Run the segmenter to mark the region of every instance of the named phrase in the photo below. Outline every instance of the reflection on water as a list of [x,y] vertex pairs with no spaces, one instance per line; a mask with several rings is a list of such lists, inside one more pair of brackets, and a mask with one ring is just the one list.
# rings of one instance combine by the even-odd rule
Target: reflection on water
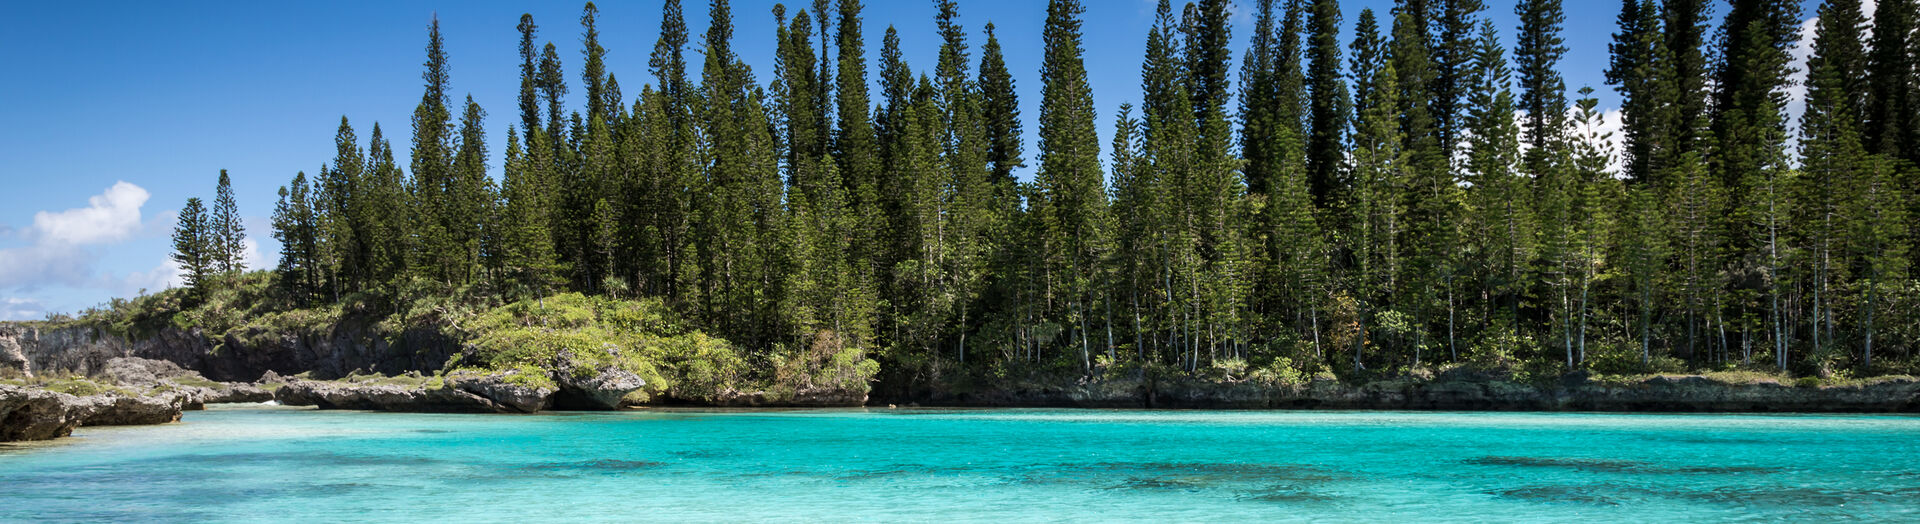
[[1037,410],[667,410],[527,416],[408,414],[223,408],[187,414],[184,423],[145,427],[80,429],[75,438],[49,443],[0,445],[0,521],[123,520],[163,522],[389,520],[395,521],[868,520],[1134,520],[1537,521],[1758,519],[1916,521],[1920,510],[1920,418],[1891,416],[1793,416]]

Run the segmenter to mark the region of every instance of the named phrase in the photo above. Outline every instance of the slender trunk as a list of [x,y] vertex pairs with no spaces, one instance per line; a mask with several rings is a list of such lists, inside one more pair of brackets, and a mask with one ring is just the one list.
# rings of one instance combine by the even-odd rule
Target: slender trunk
[[1200,332],[1196,326],[1201,320],[1199,312],[1200,299],[1199,294],[1197,269],[1190,258],[1193,254],[1189,253],[1189,280],[1191,292],[1190,299],[1190,309],[1192,314],[1188,320],[1189,324],[1188,328],[1191,341],[1189,345],[1190,360],[1189,371],[1195,371],[1197,368]]
[[1777,221],[1773,219],[1775,215],[1774,202],[1770,199],[1769,204],[1768,251],[1769,249],[1768,286],[1770,302],[1770,317],[1771,325],[1769,331],[1773,339],[1777,367],[1780,371],[1785,372],[1785,345],[1781,330],[1780,305],[1778,231]]
[[[1417,314],[1414,325],[1416,326],[1416,340],[1414,346],[1414,355],[1412,366],[1416,368],[1419,367],[1421,359],[1421,352],[1425,343],[1426,326],[1424,317]],[[1430,306],[1431,302],[1431,296],[1421,296],[1421,302],[1423,306]],[[1424,311],[1426,307],[1419,307],[1415,311]]]
[[1823,301],[1824,270],[1819,279],[1813,287],[1813,304],[1810,310],[1811,315],[1810,324],[1810,335],[1813,355],[1817,355],[1821,352],[1823,340],[1821,325]]
[[1862,365],[1863,370],[1870,367],[1872,362],[1873,339],[1875,331],[1875,320],[1877,293],[1877,274],[1869,277],[1867,285],[1867,304],[1864,325],[1865,330],[1863,360]]
[[1724,363],[1733,357],[1734,350],[1730,345],[1726,345],[1726,319],[1720,316],[1720,311],[1713,312],[1713,321],[1720,330],[1720,363]]
[[1752,334],[1750,329],[1743,328],[1741,333],[1743,353],[1742,364],[1750,366],[1752,363]]
[[1141,323],[1140,310],[1138,294],[1138,290],[1136,289],[1131,292],[1131,301],[1133,305],[1133,323],[1135,332],[1134,336],[1136,343],[1136,350],[1142,363],[1146,362],[1146,351]]
[[957,346],[958,364],[965,365],[965,348],[967,333],[968,307],[962,300],[959,328],[960,331]]
[[1353,345],[1354,359],[1353,364],[1356,375],[1365,369],[1362,362],[1362,357],[1367,330],[1366,313],[1363,311],[1359,313],[1359,320]]
[[1083,362],[1083,370],[1089,373],[1091,372],[1090,333],[1090,327],[1089,312],[1084,302],[1077,306],[1080,324],[1078,329]]
[[1450,274],[1445,280],[1447,288],[1448,304],[1448,347],[1450,352],[1451,360],[1457,362],[1459,359],[1456,342],[1456,307],[1454,289],[1452,283],[1452,277]]
[[1650,363],[1650,290],[1644,281],[1641,286],[1640,299],[1640,317],[1642,360],[1643,366]]
[[[1835,339],[1834,332],[1834,316],[1832,308],[1832,301],[1829,299],[1822,302],[1822,306],[1824,310],[1822,317],[1824,324],[1825,333],[1824,338],[1827,344],[1834,344]],[[1823,273],[1830,271],[1831,265],[1831,252],[1823,254],[1823,264],[1826,268]],[[1828,283],[1823,275],[1822,288],[1826,287]]]
[[1107,343],[1107,354],[1110,362],[1117,360],[1114,341],[1112,315],[1112,301],[1110,296],[1107,300],[1103,300],[1103,306],[1105,318],[1104,325],[1106,333]]
[[1571,333],[1571,315],[1567,314],[1571,306],[1571,301],[1566,286],[1562,285],[1562,311],[1559,330],[1562,338],[1567,366],[1570,371],[1574,367],[1573,344]]
[[1321,349],[1320,340],[1320,330],[1318,329],[1317,310],[1317,304],[1310,306],[1310,311],[1313,335],[1313,343],[1316,359],[1324,359],[1324,355]]
[[1579,314],[1578,337],[1578,359],[1580,363],[1584,364],[1586,359],[1586,336],[1589,313],[1588,308],[1589,284],[1583,282],[1581,294]]

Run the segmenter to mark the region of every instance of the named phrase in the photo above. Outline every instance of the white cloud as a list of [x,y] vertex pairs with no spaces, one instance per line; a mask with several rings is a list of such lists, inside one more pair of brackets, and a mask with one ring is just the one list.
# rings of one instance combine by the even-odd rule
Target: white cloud
[[[1230,21],[1235,26],[1251,26],[1253,23],[1253,16],[1256,14],[1253,6],[1244,6],[1237,2],[1228,2],[1226,5]],[[1154,8],[1157,9],[1157,3]]]
[[1577,136],[1593,137],[1599,139],[1598,145],[1609,155],[1608,169],[1619,176],[1625,168],[1625,159],[1622,153],[1624,149],[1623,110],[1617,109],[1602,110],[1599,121],[1590,126],[1584,125],[1580,128],[1574,130]]
[[42,211],[35,214],[33,229],[37,244],[90,245],[124,240],[142,228],[140,207],[151,197],[146,189],[121,180],[101,194],[89,198],[89,206],[57,212]]
[[38,300],[10,297],[0,298],[0,320],[37,320],[45,318],[45,308]]
[[247,270],[266,269],[274,267],[275,263],[269,261],[264,257],[257,241],[252,236],[248,236],[243,239],[242,246],[242,259]]
[[[1616,175],[1620,174],[1626,164],[1621,152],[1624,150],[1623,111],[1617,108],[1609,109],[1597,109],[1600,113],[1600,121],[1590,124],[1580,122],[1579,107],[1569,107],[1566,111],[1565,121],[1574,127],[1567,131],[1574,137],[1590,137],[1591,141],[1609,156],[1608,169]],[[1455,162],[1463,162],[1470,146],[1464,143],[1457,147]],[[1521,128],[1522,140],[1519,146],[1523,153],[1531,148],[1530,143],[1525,138],[1526,130]],[[1526,115],[1525,111],[1514,111],[1514,118],[1518,121],[1523,121]]]
[[142,234],[170,236],[177,225],[178,217],[178,210],[163,210],[156,213],[142,225]]
[[182,272],[178,265],[169,257],[150,270],[132,272],[123,278],[111,279],[103,286],[113,290],[117,296],[133,296],[143,293],[152,293],[185,285]]
[[0,250],[0,288],[33,288],[47,284],[78,284],[86,281],[91,274],[95,256],[86,250],[76,246],[64,244],[42,244]]
[[0,289],[31,289],[50,284],[83,285],[92,280],[94,263],[101,255],[86,247],[124,241],[143,229],[141,208],[151,195],[146,190],[122,180],[98,195],[89,197],[89,206],[54,212],[42,211],[35,213],[33,226],[17,235],[32,242],[25,246],[0,249]]
[[[164,258],[156,265],[148,270],[131,272],[123,276],[102,275],[93,281],[94,287],[110,290],[115,296],[130,297],[146,293],[153,293],[185,285],[184,270],[169,256]],[[263,252],[254,237],[249,236],[242,240],[242,259],[249,270],[272,268],[274,264]]]

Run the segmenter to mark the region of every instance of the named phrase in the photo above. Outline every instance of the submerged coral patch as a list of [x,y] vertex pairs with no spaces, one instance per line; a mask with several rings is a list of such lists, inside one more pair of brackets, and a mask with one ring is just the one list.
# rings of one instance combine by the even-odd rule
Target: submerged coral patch
[[1715,475],[1740,474],[1763,474],[1779,472],[1777,468],[1747,466],[1669,467],[1641,461],[1575,458],[1497,456],[1484,456],[1463,462],[1473,465],[1535,468],[1556,468],[1590,472],[1648,474],[1692,474]]
[[1026,484],[1076,484],[1103,489],[1140,490],[1229,490],[1247,492],[1266,490],[1275,485],[1303,485],[1333,481],[1335,477],[1315,468],[1304,466],[1249,463],[1193,463],[1115,462],[1059,465],[1031,469],[1020,475],[1019,482]]
[[1338,497],[1321,491],[1317,491],[1301,485],[1289,484],[1282,484],[1255,491],[1248,492],[1242,499],[1246,500],[1271,503],[1297,504],[1316,503],[1325,503],[1335,501]]
[[1500,497],[1538,503],[1604,506],[1618,506],[1622,503],[1615,498],[1600,494],[1600,490],[1593,486],[1533,486],[1490,492]]
[[548,472],[611,473],[666,467],[667,463],[649,461],[610,459],[603,459],[568,462],[552,462],[533,464],[524,466],[520,469],[531,471]]

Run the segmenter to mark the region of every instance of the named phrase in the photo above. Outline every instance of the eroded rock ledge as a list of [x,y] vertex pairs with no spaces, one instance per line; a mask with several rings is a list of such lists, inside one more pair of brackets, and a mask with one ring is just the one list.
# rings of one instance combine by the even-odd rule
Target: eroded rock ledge
[[29,387],[0,385],[0,441],[43,440],[68,436],[77,426],[145,425],[177,422],[190,399],[188,395],[177,393],[136,396],[113,394],[77,396]]
[[[209,403],[242,402],[263,402],[273,399],[270,391],[256,385],[213,382],[168,362],[131,357],[116,357],[103,362],[99,373],[91,377],[30,385],[0,384],[0,441],[43,440],[68,436],[78,426],[144,425],[169,423],[179,421],[183,411],[202,409]],[[79,394],[50,390],[49,387],[69,389]]]
[[867,402],[867,393],[831,388],[809,388],[786,393],[726,390],[688,399],[668,395],[648,396],[645,379],[614,366],[592,368],[576,364],[564,354],[548,375],[527,376],[516,370],[487,374],[463,370],[432,379],[411,373],[394,377],[364,377],[330,381],[291,379],[275,392],[274,398],[284,405],[316,406],[322,409],[348,409],[409,412],[532,413],[550,410],[613,410],[642,405],[696,405],[730,407],[804,407],[861,406]]
[[1042,382],[979,386],[955,389],[925,388],[916,394],[882,400],[891,403],[943,406],[1219,409],[1357,409],[1380,410],[1540,411],[1683,412],[1799,412],[1920,413],[1920,381],[1911,377],[1883,377],[1846,385],[1791,386],[1772,381],[1737,383],[1700,376],[1654,376],[1630,380],[1596,381],[1581,373],[1570,374],[1549,385],[1514,382],[1501,377],[1466,372],[1423,379],[1381,380],[1355,385],[1320,379],[1302,384],[1281,384],[1189,378],[1091,378],[1054,385]]

